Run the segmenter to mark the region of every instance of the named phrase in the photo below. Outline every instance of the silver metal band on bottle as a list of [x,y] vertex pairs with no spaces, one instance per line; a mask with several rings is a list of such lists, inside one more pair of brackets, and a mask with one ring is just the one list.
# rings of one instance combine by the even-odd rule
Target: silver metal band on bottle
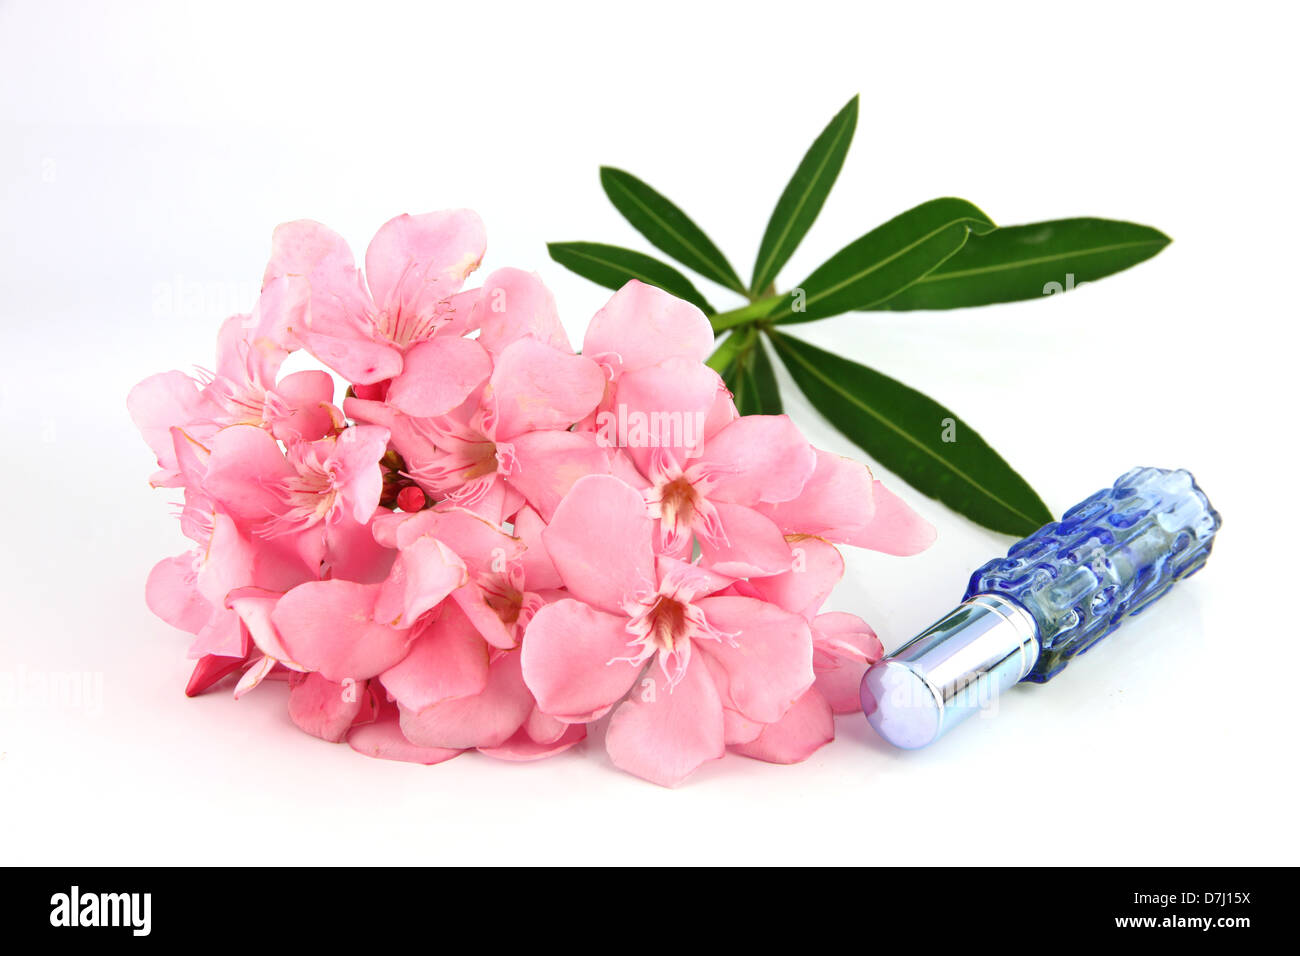
[[1029,674],[1039,654],[1037,627],[1032,617],[1019,605],[996,594],[982,593],[968,599],[890,656],[874,664],[865,674],[861,689],[862,706],[870,723],[883,738],[898,747],[911,749],[925,746],[988,704],[1002,692]]

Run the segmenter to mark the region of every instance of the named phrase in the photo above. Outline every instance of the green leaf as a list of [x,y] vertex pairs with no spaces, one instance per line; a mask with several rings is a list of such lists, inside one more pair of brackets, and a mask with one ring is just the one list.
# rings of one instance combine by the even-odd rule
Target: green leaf
[[918,490],[945,503],[954,510],[993,530],[1022,537],[1053,519],[1050,511],[1029,485],[969,426],[951,411],[925,395],[885,375],[784,334],[771,333],[775,349],[800,388],[831,423],[883,465],[898,474]]
[[764,320],[770,323],[802,323],[857,309],[867,309],[898,294],[960,250],[972,232],[985,233],[996,228],[988,217],[974,205],[957,198],[941,198],[918,205],[862,236],[839,251],[778,302]]
[[717,312],[685,276],[672,267],[644,254],[617,246],[586,242],[548,243],[548,250],[553,260],[578,274],[607,288],[618,290],[632,278],[660,288],[694,304],[708,314]]
[[1152,227],[1126,222],[1092,218],[1075,218],[1000,228],[984,236],[972,238],[959,252],[904,291],[873,308],[887,310],[949,309],[1036,298],[1119,272],[1156,255],[1172,240]]
[[756,260],[750,289],[753,295],[761,295],[791,256],[817,217],[842,167],[855,130],[858,112],[858,97],[854,96],[831,121],[809,148],[779,199],[766,228]]
[[779,388],[771,361],[763,344],[763,336],[758,334],[755,338],[750,376],[753,382],[754,401],[739,410],[741,415],[755,414],[772,415],[782,414],[783,408]]
[[742,415],[757,414],[780,414],[783,409],[774,370],[756,328],[752,326],[736,331],[729,335],[710,358],[708,364],[722,375],[724,382],[732,393],[738,410]]
[[705,234],[680,208],[640,179],[624,171],[610,167],[602,167],[600,173],[601,183],[609,199],[622,215],[657,248],[704,276],[743,295],[747,290],[725,257]]

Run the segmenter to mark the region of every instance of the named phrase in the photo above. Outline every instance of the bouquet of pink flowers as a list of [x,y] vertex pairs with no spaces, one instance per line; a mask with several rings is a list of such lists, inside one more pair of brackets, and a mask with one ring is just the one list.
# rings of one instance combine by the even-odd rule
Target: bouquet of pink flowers
[[[471,211],[399,216],[381,227],[366,251],[363,275],[344,239],[318,223],[301,220],[278,227],[256,307],[223,323],[213,372],[155,374],[132,389],[128,408],[159,462],[152,485],[182,490],[181,528],[196,547],[159,563],[149,575],[145,599],[159,618],[194,635],[191,696],[236,673],[236,698],[270,680],[288,682],[288,713],[301,730],[372,756],[432,764],[472,749],[505,760],[534,760],[570,749],[606,714],[605,745],[615,766],[670,787],[727,750],[772,762],[800,762],[834,737],[833,713],[855,710],[860,673],[883,652],[871,628],[854,615],[820,610],[844,569],[836,543],[907,555],[928,547],[934,530],[855,462],[812,448],[787,416],[740,416],[718,374],[704,364],[715,336],[700,309],[651,286],[629,281],[592,319],[578,353],[570,345],[549,292],[535,274],[508,268],[492,273],[480,288],[461,290],[486,250],[483,224]],[[317,367],[282,374],[285,359],[301,349],[348,382],[340,408],[333,374]]]

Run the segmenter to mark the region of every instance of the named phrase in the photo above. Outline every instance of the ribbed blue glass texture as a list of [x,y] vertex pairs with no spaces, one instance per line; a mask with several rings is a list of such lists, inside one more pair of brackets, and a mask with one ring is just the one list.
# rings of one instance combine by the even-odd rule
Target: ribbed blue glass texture
[[1106,488],[1070,509],[1059,522],[1050,523],[1012,547],[1006,557],[989,562],[973,574],[966,597],[979,593],[998,593],[1019,602],[1037,622],[1041,649],[1036,665],[1024,679],[1043,683],[1114,630],[1127,615],[1136,614],[1164,595],[1174,583],[1200,569],[1208,557],[1221,519],[1188,471],[1137,467]]

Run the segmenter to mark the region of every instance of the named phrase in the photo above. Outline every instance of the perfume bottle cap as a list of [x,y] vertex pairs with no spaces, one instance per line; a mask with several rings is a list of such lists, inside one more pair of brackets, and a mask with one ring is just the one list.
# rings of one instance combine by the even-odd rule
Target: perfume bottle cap
[[882,738],[900,748],[913,749],[927,745],[978,710],[1030,672],[1038,657],[1037,627],[1032,617],[1018,604],[995,594],[976,594],[891,655],[871,666],[863,677],[860,693],[862,707],[870,724]]

